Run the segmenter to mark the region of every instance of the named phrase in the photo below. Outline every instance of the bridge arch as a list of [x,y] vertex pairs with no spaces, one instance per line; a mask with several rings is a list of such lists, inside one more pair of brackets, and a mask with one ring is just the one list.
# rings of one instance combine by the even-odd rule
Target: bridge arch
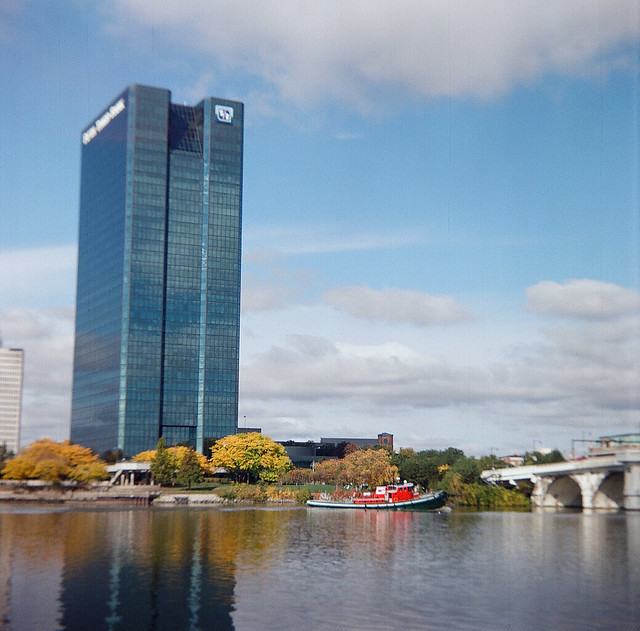
[[565,508],[582,508],[582,493],[581,488],[577,481],[570,476],[561,476],[554,479],[549,485],[543,499],[542,504],[543,507]]
[[624,473],[615,471],[605,477],[594,495],[593,502],[593,507],[601,509],[618,509],[624,507],[624,498],[623,494],[624,484]]

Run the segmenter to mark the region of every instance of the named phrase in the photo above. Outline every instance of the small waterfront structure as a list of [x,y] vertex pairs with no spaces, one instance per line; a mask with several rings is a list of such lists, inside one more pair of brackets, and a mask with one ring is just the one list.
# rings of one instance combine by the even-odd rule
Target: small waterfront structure
[[148,462],[133,462],[123,461],[107,467],[107,472],[111,474],[111,478],[109,482],[109,486],[125,486],[148,485],[153,485],[153,481],[150,470],[152,464]]
[[499,458],[509,466],[512,467],[522,466],[524,463],[524,457],[520,455],[510,455],[506,456],[503,456]]

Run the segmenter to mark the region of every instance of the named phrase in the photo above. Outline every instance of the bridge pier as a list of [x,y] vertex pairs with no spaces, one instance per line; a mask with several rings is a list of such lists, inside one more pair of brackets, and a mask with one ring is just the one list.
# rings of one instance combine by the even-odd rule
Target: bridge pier
[[594,498],[599,489],[602,482],[605,478],[607,474],[600,472],[590,472],[572,476],[571,476],[578,484],[581,490],[582,498],[582,509],[594,509]]
[[533,490],[530,499],[531,499],[532,506],[539,508],[543,508],[548,489],[555,478],[549,477],[542,477],[534,476],[530,479],[534,484]]
[[627,510],[640,510],[640,454],[636,453],[629,453],[620,459],[624,466],[623,506]]

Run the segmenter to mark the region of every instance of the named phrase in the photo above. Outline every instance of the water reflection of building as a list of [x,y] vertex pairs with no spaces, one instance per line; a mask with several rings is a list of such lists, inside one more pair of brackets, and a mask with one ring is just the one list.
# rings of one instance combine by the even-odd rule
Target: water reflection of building
[[57,536],[57,526],[60,516],[59,512],[36,515],[21,513],[1,513],[0,521],[0,631],[21,631],[33,629],[58,629],[61,616],[60,596],[64,570],[64,549],[63,540]]
[[[115,631],[119,629],[232,629],[231,612],[233,608],[234,574],[233,559],[229,559],[219,546],[219,530],[211,520],[216,518],[214,513],[173,511],[110,511],[106,513],[91,513],[90,523],[91,538],[83,540],[82,550],[78,550],[73,537],[69,537],[68,564],[62,591],[63,611],[63,627],[68,629],[83,628],[87,614],[86,593],[93,599],[90,608],[96,620],[104,621],[103,628]],[[87,522],[80,513],[76,520]]]
[[233,630],[231,614],[234,606],[235,558],[241,543],[236,522],[220,511],[158,511],[138,510],[68,511],[37,513],[30,510],[19,514],[0,513],[0,631],[21,631],[27,629],[195,629]]

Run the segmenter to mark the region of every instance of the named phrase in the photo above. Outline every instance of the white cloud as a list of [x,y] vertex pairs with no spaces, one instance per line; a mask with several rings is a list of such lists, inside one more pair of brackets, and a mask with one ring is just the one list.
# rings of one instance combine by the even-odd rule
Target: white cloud
[[53,304],[62,305],[73,302],[75,289],[77,248],[73,246],[53,246],[39,248],[8,250],[0,250],[0,305],[44,306]]
[[272,260],[284,255],[300,255],[394,249],[423,242],[426,236],[426,231],[421,229],[389,231],[384,233],[358,231],[350,226],[331,224],[313,224],[307,223],[303,225],[295,224],[247,227],[243,235],[244,259],[253,262]]
[[0,308],[0,331],[4,345],[24,349],[23,408],[22,412],[21,445],[27,445],[42,437],[60,440],[68,438],[69,428],[72,370],[74,311],[72,307],[49,307],[36,309],[14,308]]
[[241,305],[243,313],[261,311],[266,311],[283,308],[288,302],[296,297],[300,293],[299,289],[279,283],[269,283],[256,276],[249,273],[244,273],[242,283],[242,296]]
[[374,108],[373,91],[402,92],[425,97],[494,97],[512,89],[514,85],[535,80],[549,73],[587,73],[596,69],[601,72],[634,59],[620,48],[636,41],[640,32],[637,0],[611,0],[606,3],[582,0],[532,1],[489,0],[484,2],[440,3],[409,0],[400,3],[387,0],[327,0],[315,3],[302,3],[291,0],[257,2],[241,0],[231,3],[212,3],[207,0],[191,1],[188,10],[176,3],[159,3],[152,0],[118,0],[108,29],[135,39],[131,20],[195,51],[205,53],[228,77],[240,70],[262,79],[265,94],[276,92],[281,100],[310,105],[326,100],[347,102],[363,110]]
[[323,296],[324,300],[335,308],[345,311],[358,318],[383,321],[391,324],[408,323],[420,326],[439,324],[448,324],[471,319],[471,313],[452,296],[431,295],[423,292],[388,288],[381,290],[374,290],[365,286],[348,286],[334,288],[325,292]]
[[527,288],[527,308],[532,311],[540,313],[590,320],[599,320],[629,314],[640,313],[640,292],[629,289],[610,283],[587,279],[571,280],[563,284],[551,281],[544,281]]
[[326,399],[358,399],[376,404],[435,406],[448,404],[452,399],[465,400],[484,398],[482,380],[479,374],[471,375],[444,362],[427,357],[401,344],[391,342],[377,345],[361,345],[333,342],[328,339],[306,335],[288,335],[287,346],[276,346],[243,367],[242,380],[244,395],[250,398],[282,398],[296,401]]
[[207,71],[200,75],[193,85],[189,86],[185,91],[185,99],[187,99],[189,103],[197,103],[202,99],[203,95],[207,94],[211,85],[214,84],[215,76],[211,71]]

